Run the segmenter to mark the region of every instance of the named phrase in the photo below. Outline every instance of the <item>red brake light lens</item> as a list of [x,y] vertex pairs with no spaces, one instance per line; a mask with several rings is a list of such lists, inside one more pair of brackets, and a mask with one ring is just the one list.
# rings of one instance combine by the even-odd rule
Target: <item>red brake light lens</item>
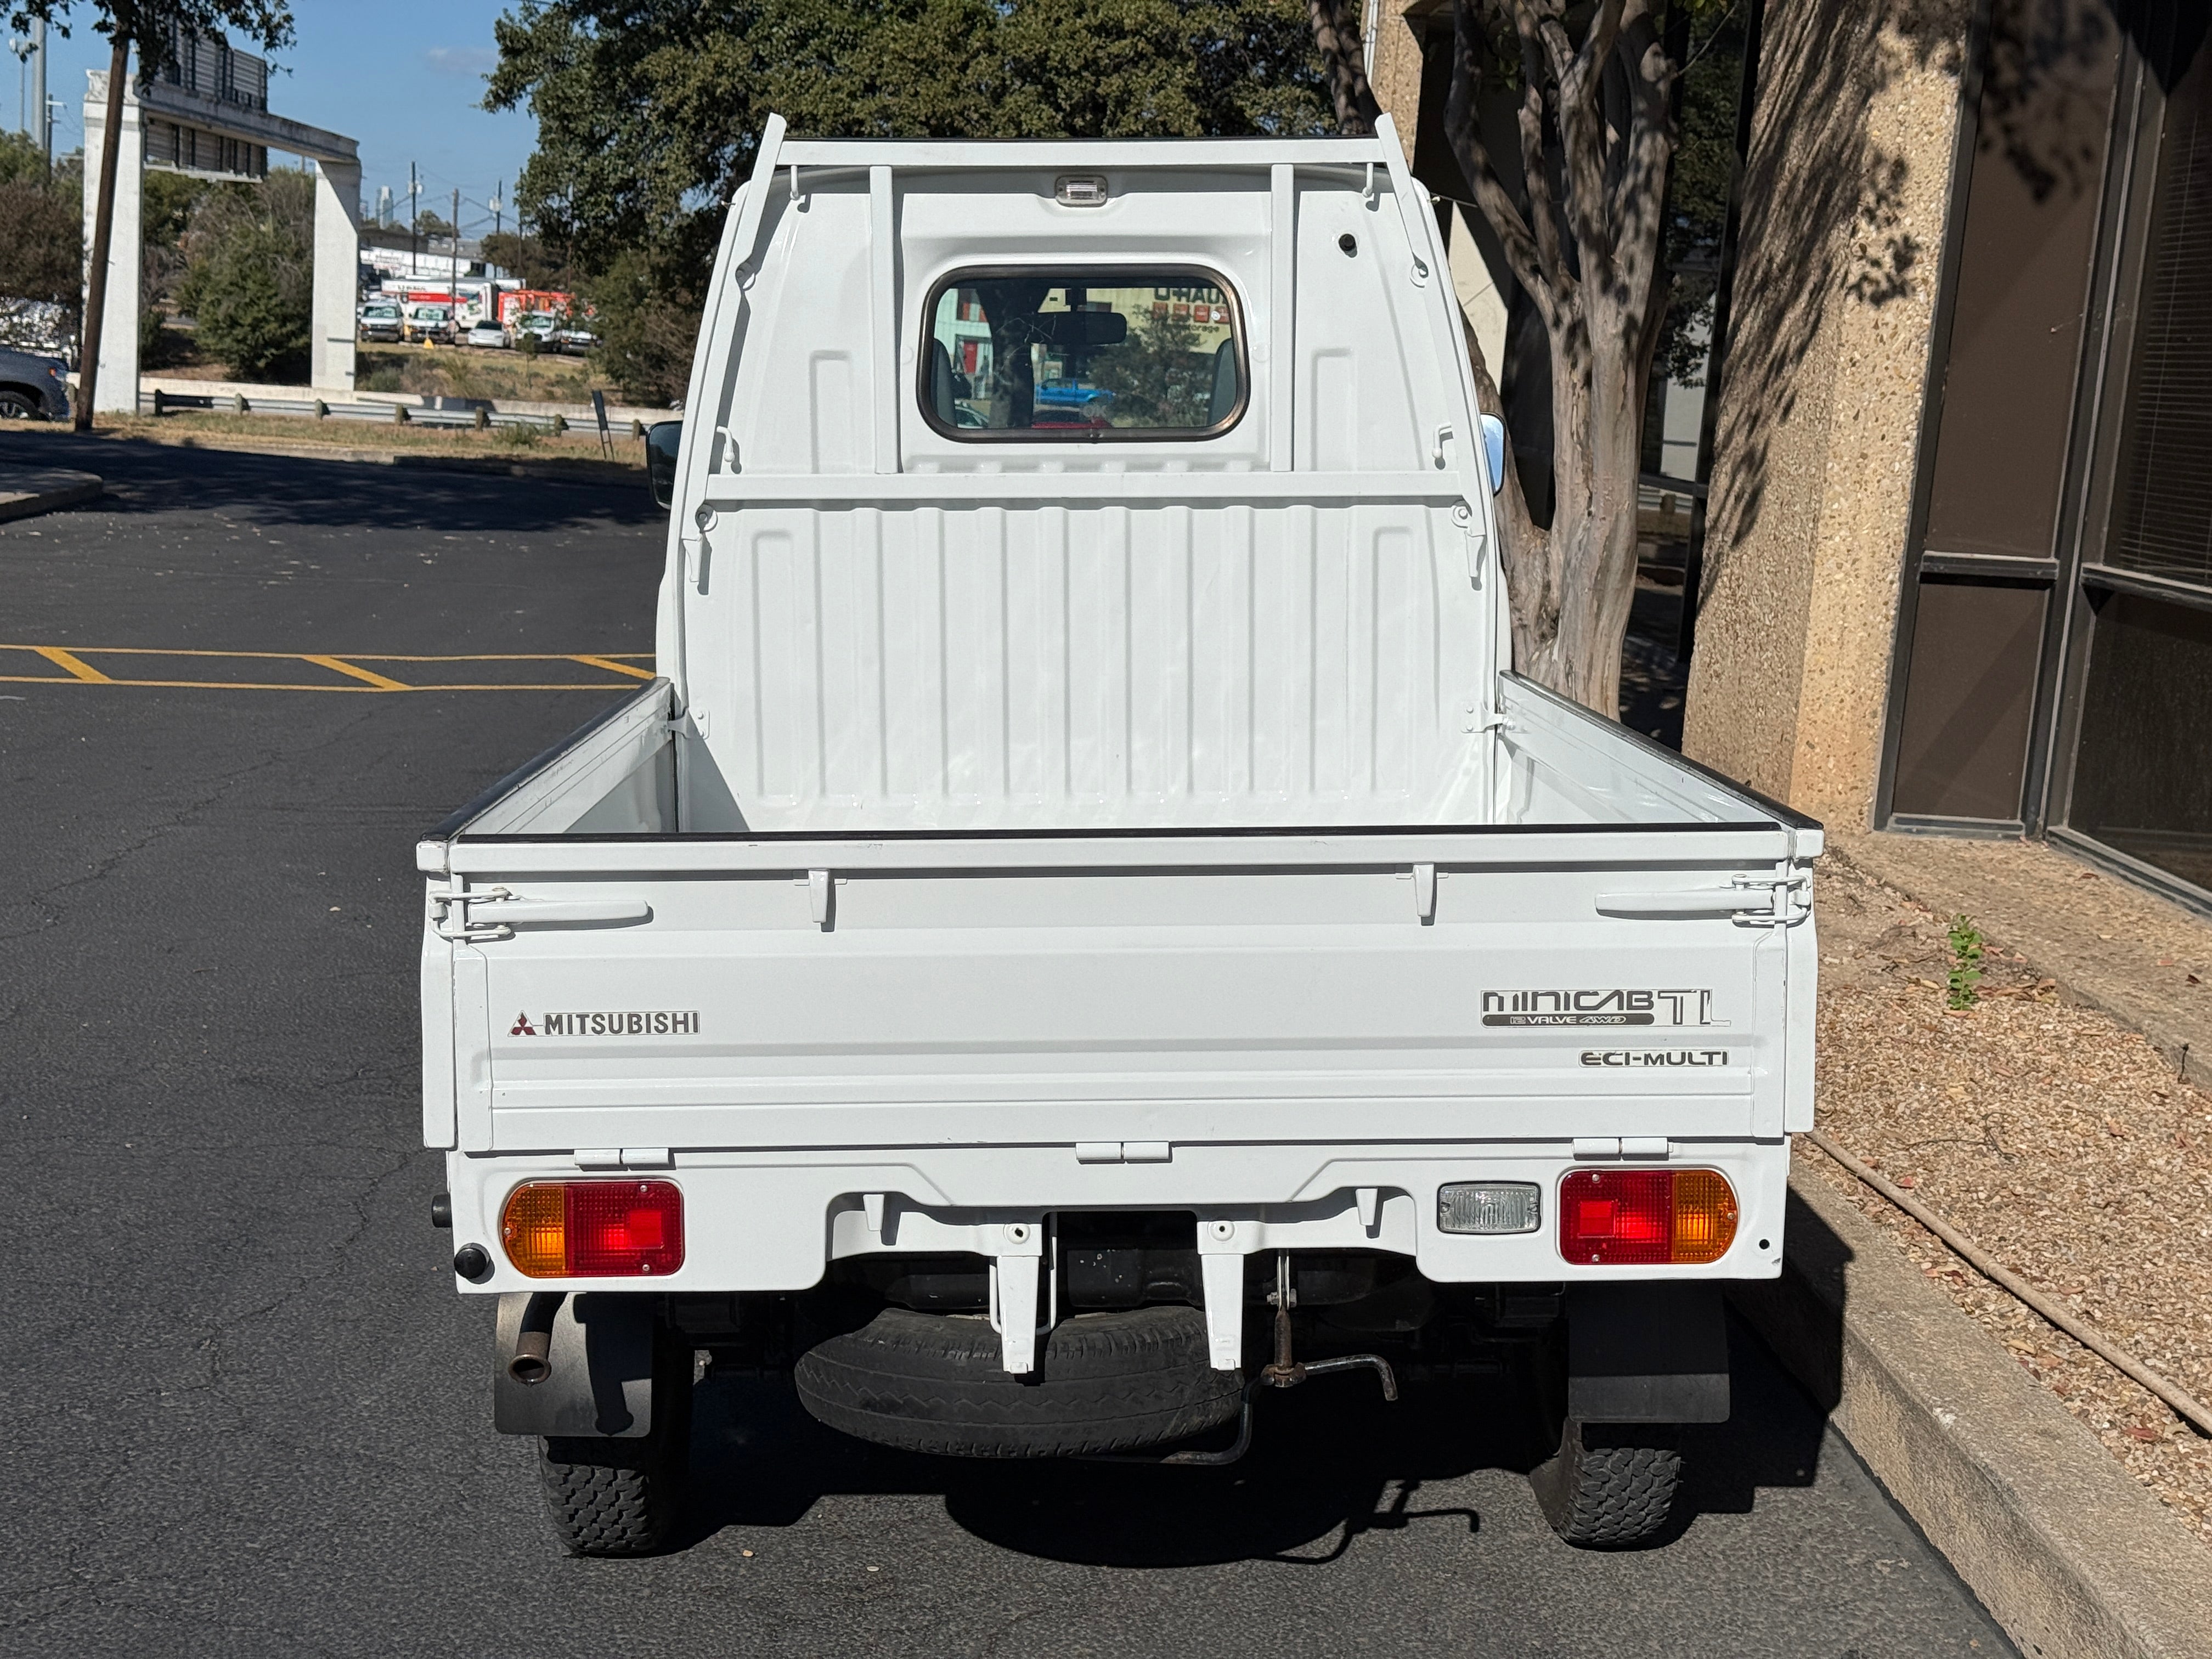
[[1737,1206],[1731,1187],[1719,1172],[1707,1170],[1577,1170],[1565,1176],[1561,1184],[1559,1243],[1562,1255],[1571,1262],[1595,1265],[1705,1264],[1718,1259],[1732,1243],[1737,1222]]
[[681,1188],[664,1180],[526,1183],[511,1193],[502,1212],[501,1239],[507,1255],[520,1272],[532,1278],[665,1276],[681,1268],[685,1251]]

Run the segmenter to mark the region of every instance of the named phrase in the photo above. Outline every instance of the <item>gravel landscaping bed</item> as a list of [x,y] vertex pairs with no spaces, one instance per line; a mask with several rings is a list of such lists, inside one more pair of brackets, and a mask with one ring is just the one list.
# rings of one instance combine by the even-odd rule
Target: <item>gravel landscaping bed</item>
[[[2066,1004],[1998,939],[1989,942],[1978,1005],[1964,1012],[1947,1009],[1948,921],[1831,854],[1818,873],[1821,959],[1818,1119],[1833,1139],[1914,1194],[1990,1255],[2202,1401],[2212,1401],[2212,1097],[2184,1083],[2149,1042],[2098,1012]],[[2212,1544],[2212,1444],[2158,1401],[1966,1267],[1931,1235],[1802,1142],[1797,1173],[1829,1182],[1897,1238],[1908,1256],[2008,1348],[2023,1368],[2060,1397],[2130,1471]]]

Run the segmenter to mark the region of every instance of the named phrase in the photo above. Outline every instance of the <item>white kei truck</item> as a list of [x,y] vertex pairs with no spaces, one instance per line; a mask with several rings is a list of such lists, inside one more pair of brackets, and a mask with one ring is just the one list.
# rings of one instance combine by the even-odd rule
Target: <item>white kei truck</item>
[[1255,1392],[1332,1376],[1330,1389],[1463,1386],[1504,1371],[1548,1418],[1535,1495],[1562,1538],[1615,1547],[1663,1537],[1681,1469],[1678,1428],[1729,1414],[1724,1285],[1779,1273],[1790,1133],[1812,1127],[1815,952],[1809,897],[1820,828],[1514,674],[1492,506],[1503,435],[1480,416],[1437,222],[1389,124],[1372,139],[1110,142],[789,142],[774,118],[726,217],[682,422],[647,444],[670,519],[654,679],[422,837],[424,1138],[444,1153],[457,1290],[497,1298],[495,1427],[542,1439],[544,1494],[568,1549],[615,1556],[666,1548],[685,1480],[690,1392],[713,1366],[783,1376],[821,1423],[879,1444],[953,1456],[1115,1458],[1163,1463],[1160,1495],[1251,1443]]

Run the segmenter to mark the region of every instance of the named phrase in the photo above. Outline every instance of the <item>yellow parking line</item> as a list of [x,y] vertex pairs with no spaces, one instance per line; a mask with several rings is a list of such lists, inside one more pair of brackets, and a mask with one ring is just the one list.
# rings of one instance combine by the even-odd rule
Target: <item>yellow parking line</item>
[[[59,686],[100,684],[120,688],[154,689],[256,690],[368,695],[382,693],[388,688],[362,684],[317,684],[292,682],[207,682],[184,680],[95,679],[87,680],[54,676],[0,675],[0,684],[23,684]],[[422,693],[439,692],[605,690],[621,688],[604,681],[582,683],[444,684],[391,686],[390,690]]]
[[649,681],[657,676],[652,668],[641,668],[605,657],[578,653],[568,659],[583,665]]
[[[55,646],[0,643],[0,653],[13,652],[35,655],[63,671],[58,675],[0,675],[0,684],[94,684],[167,689],[300,690],[347,692],[602,690],[656,678],[650,653],[456,653],[438,655],[359,653],[335,653],[228,651],[202,647],[79,647],[75,651]],[[341,676],[354,683],[207,681],[117,678],[93,666],[85,658],[112,656],[206,658],[301,664]],[[497,684],[460,683],[414,684],[362,665],[532,663],[583,666],[620,678],[615,681]]]
[[[581,656],[573,653],[475,653],[406,654],[349,652],[338,654],[353,662],[388,662],[592,661],[618,665],[625,659],[652,661],[653,653],[620,653]],[[277,660],[302,660],[303,653],[163,647],[81,647],[86,653],[95,655],[201,656]],[[58,647],[0,642],[0,651],[27,651],[51,655]]]
[[92,684],[112,683],[108,677],[94,669],[68,651],[56,647],[33,647],[35,653],[61,667],[79,682]]
[[410,688],[402,683],[357,666],[335,656],[325,655],[303,655],[300,659],[357,679],[379,690],[390,691],[405,690]]

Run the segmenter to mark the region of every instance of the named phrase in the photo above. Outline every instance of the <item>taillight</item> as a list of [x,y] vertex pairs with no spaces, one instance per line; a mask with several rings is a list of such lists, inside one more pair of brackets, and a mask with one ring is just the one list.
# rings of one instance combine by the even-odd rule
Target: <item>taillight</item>
[[1559,1249],[1565,1259],[1576,1263],[1607,1265],[1701,1264],[1717,1261],[1732,1243],[1737,1223],[1737,1204],[1726,1177],[1712,1170],[1576,1170],[1565,1177],[1560,1188]]
[[684,1261],[683,1200],[679,1188],[669,1182],[592,1181],[526,1183],[510,1194],[501,1214],[501,1243],[515,1269],[531,1278],[665,1276],[679,1269]]

